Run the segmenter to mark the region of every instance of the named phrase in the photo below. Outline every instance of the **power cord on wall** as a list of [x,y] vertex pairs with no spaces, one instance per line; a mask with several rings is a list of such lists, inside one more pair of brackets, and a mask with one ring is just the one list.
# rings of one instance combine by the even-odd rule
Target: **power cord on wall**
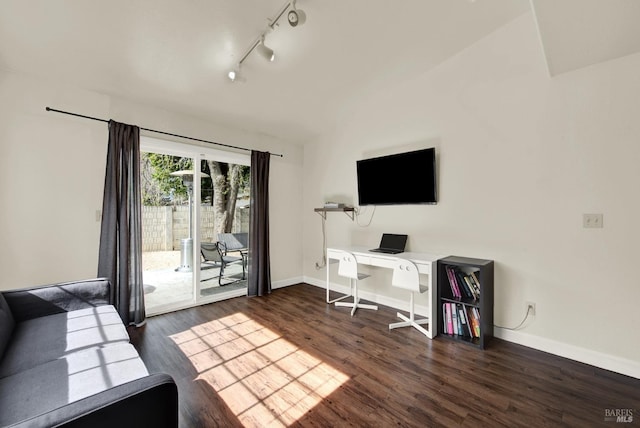
[[322,262],[320,263],[316,262],[315,264],[316,270],[320,270],[326,266],[326,225],[325,227],[326,217],[321,215],[322,219],[322,243],[323,241]]
[[[319,270],[325,268],[327,264],[326,255],[326,217],[321,215],[322,219],[322,260],[320,263],[316,261],[315,266],[316,270]],[[373,209],[371,216],[366,224],[360,224],[360,218],[361,212],[360,208],[355,208],[354,210],[356,222],[360,227],[368,227],[371,223],[375,213],[376,207],[374,204]]]
[[[373,208],[370,219],[369,220],[366,224],[360,224],[361,207],[355,208],[356,219],[356,222],[359,227],[366,227],[370,226],[376,210],[377,205],[374,205]],[[365,212],[367,211],[366,209]]]
[[529,316],[533,311],[534,307],[530,304],[527,305],[527,310],[524,318],[517,326],[513,327],[508,327],[502,326],[495,324],[493,325],[496,327],[508,330],[516,330],[520,329],[529,317]]

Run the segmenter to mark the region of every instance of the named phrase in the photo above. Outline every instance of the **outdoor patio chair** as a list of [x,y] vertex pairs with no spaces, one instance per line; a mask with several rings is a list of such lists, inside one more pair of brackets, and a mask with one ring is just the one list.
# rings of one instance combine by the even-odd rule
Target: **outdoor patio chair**
[[201,242],[201,253],[204,263],[212,263],[216,266],[220,266],[220,272],[218,276],[218,281],[220,286],[226,285],[240,280],[236,280],[223,285],[222,280],[224,276],[224,271],[227,266],[232,264],[241,263],[242,265],[242,280],[245,280],[245,265],[243,257],[231,256],[227,255],[227,250],[224,243],[219,241],[214,243],[206,242]]
[[231,253],[235,252],[239,253],[242,258],[246,269],[247,264],[248,252],[248,233],[244,232],[245,233],[218,233],[218,241],[224,243],[227,253],[231,252]]
[[227,251],[231,252],[236,251],[246,251],[248,248],[248,233],[218,233],[218,240],[226,245]]

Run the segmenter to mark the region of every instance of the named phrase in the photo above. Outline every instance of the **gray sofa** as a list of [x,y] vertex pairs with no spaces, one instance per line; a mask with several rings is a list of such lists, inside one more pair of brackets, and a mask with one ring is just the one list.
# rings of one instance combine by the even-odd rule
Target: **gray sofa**
[[0,427],[178,427],[178,403],[177,388],[172,378],[165,374],[150,374],[135,349],[130,343],[127,331],[114,307],[110,303],[110,283],[102,278],[12,291],[0,292]]

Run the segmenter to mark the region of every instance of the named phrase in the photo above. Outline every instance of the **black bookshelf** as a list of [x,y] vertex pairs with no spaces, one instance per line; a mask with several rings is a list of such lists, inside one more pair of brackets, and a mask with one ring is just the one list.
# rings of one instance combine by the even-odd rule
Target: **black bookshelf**
[[[460,342],[484,349],[493,336],[494,281],[494,262],[490,260],[479,259],[455,256],[451,256],[438,260],[437,265],[437,319],[438,336],[446,339]],[[462,304],[464,308],[475,308],[480,314],[480,332],[479,337],[472,337],[462,334],[447,334],[445,327],[445,318],[442,305],[446,303]],[[455,297],[451,287],[447,270],[448,266],[467,274],[474,272],[480,283],[480,294],[478,298],[462,297]]]

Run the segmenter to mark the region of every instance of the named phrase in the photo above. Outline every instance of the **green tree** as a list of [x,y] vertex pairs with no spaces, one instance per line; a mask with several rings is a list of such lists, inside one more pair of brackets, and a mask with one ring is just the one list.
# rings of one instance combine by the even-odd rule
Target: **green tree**
[[213,189],[212,205],[214,210],[214,233],[230,233],[232,229],[237,198],[239,193],[248,190],[249,182],[249,167],[241,165],[212,161],[208,161],[207,165],[211,178]]
[[172,195],[174,200],[184,201],[188,198],[187,188],[183,185],[182,178],[177,176],[172,176],[171,173],[182,170],[191,170],[193,166],[192,159],[182,157],[153,153],[148,153],[149,158],[152,169],[152,177],[158,184],[160,191],[167,195]]
[[[213,161],[201,161],[200,170],[211,177],[203,177],[201,191],[201,200],[212,205],[214,209],[214,233],[226,233],[231,232],[233,224],[237,198],[239,194],[248,193],[249,186],[250,168],[246,166]],[[187,187],[183,185],[182,178],[170,174],[176,171],[193,169],[193,159],[154,153],[141,153],[141,165],[142,197],[144,205],[163,205],[181,203],[188,198]]]

